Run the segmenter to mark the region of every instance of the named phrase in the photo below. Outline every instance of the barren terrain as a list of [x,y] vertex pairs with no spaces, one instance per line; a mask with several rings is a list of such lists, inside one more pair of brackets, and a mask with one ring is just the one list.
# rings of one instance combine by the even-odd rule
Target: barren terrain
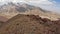
[[60,34],[60,26],[59,28],[60,24],[60,20],[55,21],[51,21],[51,20],[46,18],[42,18],[37,15],[29,15],[19,14],[10,19],[6,22],[4,23],[6,24],[2,25],[2,27],[0,29],[0,34]]
[[1,6],[0,7],[0,34],[60,34],[60,15],[54,12],[45,10],[39,7],[33,6],[28,4],[22,3],[15,3],[17,4],[10,2],[8,2],[8,3]]

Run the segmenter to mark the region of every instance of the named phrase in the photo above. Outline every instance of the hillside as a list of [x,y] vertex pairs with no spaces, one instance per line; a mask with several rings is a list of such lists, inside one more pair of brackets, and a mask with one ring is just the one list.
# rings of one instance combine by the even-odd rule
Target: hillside
[[[52,21],[46,18],[42,18],[37,15],[29,15],[19,14],[15,16],[7,21],[5,25],[3,25],[0,29],[0,34],[60,34],[60,28],[59,25],[60,27],[59,23],[60,25],[60,20],[56,21]],[[58,23],[57,24],[57,22],[58,22]]]
[[0,21],[0,29],[4,23],[5,22]]
[[4,17],[5,16],[0,16],[0,21],[4,22],[8,21],[8,18]]

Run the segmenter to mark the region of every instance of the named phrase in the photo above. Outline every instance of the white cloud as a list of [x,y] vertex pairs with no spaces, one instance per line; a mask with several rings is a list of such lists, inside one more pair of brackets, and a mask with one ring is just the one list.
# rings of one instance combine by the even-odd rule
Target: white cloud
[[52,11],[59,12],[60,7],[59,10],[57,7],[56,9],[56,4],[55,3],[57,2],[50,0],[40,0],[36,1],[38,0],[35,1],[33,0],[28,2],[30,2],[30,4],[41,7],[41,8]]
[[30,1],[31,3],[42,4],[52,4],[52,2],[50,2],[47,0],[40,0],[36,1]]

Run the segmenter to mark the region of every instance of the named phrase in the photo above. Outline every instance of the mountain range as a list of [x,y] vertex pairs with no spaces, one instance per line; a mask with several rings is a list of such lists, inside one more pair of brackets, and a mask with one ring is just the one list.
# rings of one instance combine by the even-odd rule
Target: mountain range
[[24,3],[17,3],[9,2],[6,4],[2,4],[4,5],[0,6],[0,15],[6,17],[10,19],[12,17],[18,14],[32,14],[41,16],[43,18],[48,18],[52,20],[57,20],[57,18],[60,18],[60,15],[57,14],[51,11],[48,11],[36,6],[31,5]]
[[24,3],[18,3],[8,2],[8,3],[1,5],[0,6],[0,34],[60,34],[60,15],[54,12],[43,9],[39,7],[28,4]]

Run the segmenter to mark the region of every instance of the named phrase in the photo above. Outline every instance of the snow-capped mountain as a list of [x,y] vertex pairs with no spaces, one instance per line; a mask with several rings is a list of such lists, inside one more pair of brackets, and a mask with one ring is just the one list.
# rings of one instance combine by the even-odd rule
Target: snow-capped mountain
[[54,16],[60,17],[60,16],[56,16],[58,15],[50,11],[48,11],[36,6],[30,5],[26,3],[21,2],[19,3],[7,2],[9,3],[4,4],[0,6],[0,15],[6,16],[6,17],[10,18],[20,13],[21,14],[33,14],[38,15],[45,18],[45,17],[51,19],[55,19],[56,17]]

